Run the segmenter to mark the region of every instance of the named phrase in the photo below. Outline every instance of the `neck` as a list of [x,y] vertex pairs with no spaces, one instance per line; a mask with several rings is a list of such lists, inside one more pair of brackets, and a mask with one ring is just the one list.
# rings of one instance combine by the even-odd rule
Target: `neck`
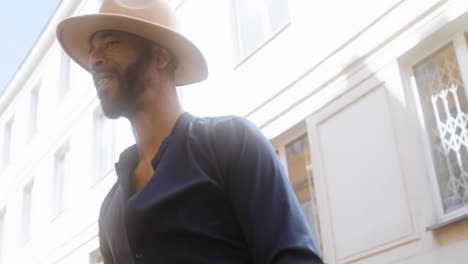
[[153,87],[149,89],[143,89],[146,91],[136,100],[135,109],[129,118],[132,127],[138,150],[140,161],[150,161],[158,151],[161,144],[164,140],[171,132],[177,120],[183,112],[178,100],[174,85],[161,85],[161,82],[158,87]]

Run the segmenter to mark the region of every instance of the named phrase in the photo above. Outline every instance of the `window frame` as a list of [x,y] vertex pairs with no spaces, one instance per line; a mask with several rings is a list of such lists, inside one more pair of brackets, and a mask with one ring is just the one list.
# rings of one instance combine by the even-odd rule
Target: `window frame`
[[[284,168],[286,174],[290,179],[289,173],[287,159],[286,147],[291,143],[305,136],[309,144],[309,148],[311,147],[310,140],[310,136],[307,130],[306,125],[304,121],[297,124],[270,141],[273,147],[277,153],[278,157],[282,164]],[[318,216],[315,220],[317,226],[314,228],[317,230],[311,230],[316,237],[315,238],[319,252],[319,254],[323,256],[324,251],[323,236],[322,231],[320,227],[320,220]],[[318,203],[316,194],[315,190],[311,189],[310,181],[312,180],[313,176],[308,176],[308,180],[309,184],[308,186],[311,197],[311,201],[313,199],[316,201],[315,208],[317,215],[319,214],[318,209]],[[309,163],[306,170],[312,172],[312,162],[309,156]],[[311,150],[309,149],[309,154],[312,154]],[[292,187],[293,187],[292,183],[290,182]]]
[[[258,26],[262,27],[262,31],[265,35],[262,40],[260,44],[249,52],[245,51],[243,38],[240,12],[239,2],[237,2],[242,0],[233,0],[232,3],[233,16],[234,22],[233,20],[234,46],[235,51],[234,53],[235,57],[234,62],[234,70],[248,60],[253,56],[260,50],[275,38],[289,26],[291,22],[288,8],[288,21],[283,25],[279,26],[276,30],[272,28],[271,24],[266,22],[270,15],[267,4],[264,4],[269,0],[263,0],[262,6],[262,10],[260,12],[262,15],[262,24]],[[289,0],[285,0],[288,5],[289,7]],[[265,32],[266,28],[268,28],[268,32]]]
[[428,182],[433,205],[436,215],[426,228],[428,231],[433,230],[463,219],[468,218],[468,204],[445,214],[443,203],[443,199],[441,193],[437,174],[432,152],[432,143],[427,132],[424,114],[420,99],[419,91],[416,82],[413,67],[447,45],[452,45],[454,49],[458,64],[461,78],[464,85],[466,99],[468,100],[468,38],[464,36],[468,30],[468,26],[463,28],[455,28],[451,27],[442,29],[430,36],[401,57],[399,61],[403,83],[409,100],[409,106],[413,119],[417,125],[418,134],[421,138],[424,165],[426,169],[427,174],[425,178]]
[[[12,154],[13,138],[14,132],[13,134],[13,129],[15,121],[15,116],[11,116],[4,124],[3,126],[2,141],[2,151],[0,163],[0,167],[1,169],[5,169],[9,167],[11,163],[12,159]],[[7,138],[7,134],[8,136],[8,141]]]
[[[21,231],[21,245],[24,246],[31,240],[32,236],[32,222],[33,204],[34,202],[33,197],[34,181],[30,180],[23,188],[22,196],[21,219],[22,226]],[[28,201],[25,200],[28,199]]]
[[[71,172],[70,167],[70,147],[69,140],[68,140],[60,146],[54,154],[54,159],[52,188],[52,205],[51,222],[55,219],[65,211],[68,205],[69,201],[69,195],[67,189],[70,183]],[[64,172],[60,177],[61,182],[60,186],[60,190],[58,190],[58,176],[57,161],[63,156],[64,156],[63,160]],[[57,199],[58,196],[61,199]]]
[[71,88],[71,59],[66,52],[62,50],[60,53],[60,59],[59,63],[60,67],[59,69],[60,75],[58,79],[59,80],[58,84],[59,86],[57,91],[58,95],[59,102],[70,92]]
[[[92,167],[93,173],[92,185],[100,181],[113,170],[114,167],[111,165],[115,162],[116,146],[116,132],[115,124],[114,120],[108,119],[104,114],[100,106],[93,112],[93,145],[92,150],[93,152],[91,156],[93,160],[92,161]],[[111,149],[107,150],[103,148],[103,136],[107,134],[111,137],[110,140]],[[102,162],[95,162],[99,160],[102,160],[104,155],[110,156],[106,158],[111,160],[108,168],[104,168]],[[110,128],[106,127],[110,125]],[[108,128],[111,131],[107,131]]]
[[39,80],[35,86],[30,90],[29,95],[29,110],[28,117],[29,121],[28,126],[28,138],[30,139],[38,132],[39,128],[39,119],[38,121],[39,115],[40,93],[40,89],[42,85],[42,80]]
[[169,5],[175,10],[177,11],[184,3],[185,0],[168,0]]
[[5,253],[5,247],[6,243],[5,243],[6,221],[7,209],[5,208],[1,208],[0,211],[0,263],[4,263]]
[[89,260],[90,264],[97,264],[104,263],[104,259],[101,252],[99,248],[96,249],[89,253]]

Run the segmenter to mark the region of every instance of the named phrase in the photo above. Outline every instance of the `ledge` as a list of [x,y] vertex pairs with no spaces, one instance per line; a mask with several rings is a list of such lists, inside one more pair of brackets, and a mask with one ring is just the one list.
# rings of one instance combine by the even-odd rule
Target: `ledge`
[[431,231],[444,227],[453,223],[458,222],[464,219],[468,218],[468,212],[453,218],[449,220],[446,220],[436,224],[426,227],[426,231]]

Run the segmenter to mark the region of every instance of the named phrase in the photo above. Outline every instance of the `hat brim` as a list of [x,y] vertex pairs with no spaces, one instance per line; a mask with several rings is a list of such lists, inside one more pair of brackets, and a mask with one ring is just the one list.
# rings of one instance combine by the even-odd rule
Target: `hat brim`
[[205,80],[208,74],[207,65],[204,57],[198,48],[188,39],[174,31],[161,25],[124,15],[102,13],[98,14],[86,15],[73,17],[63,20],[57,27],[57,39],[67,54],[82,67],[91,73],[88,64],[89,37],[96,32],[102,30],[117,30],[134,34],[155,42],[166,48],[175,55],[178,61],[178,66],[175,72],[175,79],[176,85],[184,85]]

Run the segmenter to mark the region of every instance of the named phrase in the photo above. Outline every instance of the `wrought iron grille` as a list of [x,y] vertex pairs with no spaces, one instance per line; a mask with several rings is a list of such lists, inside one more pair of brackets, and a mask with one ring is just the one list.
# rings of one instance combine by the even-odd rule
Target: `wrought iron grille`
[[418,89],[426,130],[431,141],[432,155],[438,180],[439,188],[444,210],[447,213],[468,205],[468,157],[467,152],[468,146],[467,123],[467,102],[464,85],[461,76],[455,50],[452,44],[448,44],[417,64],[413,68]]

